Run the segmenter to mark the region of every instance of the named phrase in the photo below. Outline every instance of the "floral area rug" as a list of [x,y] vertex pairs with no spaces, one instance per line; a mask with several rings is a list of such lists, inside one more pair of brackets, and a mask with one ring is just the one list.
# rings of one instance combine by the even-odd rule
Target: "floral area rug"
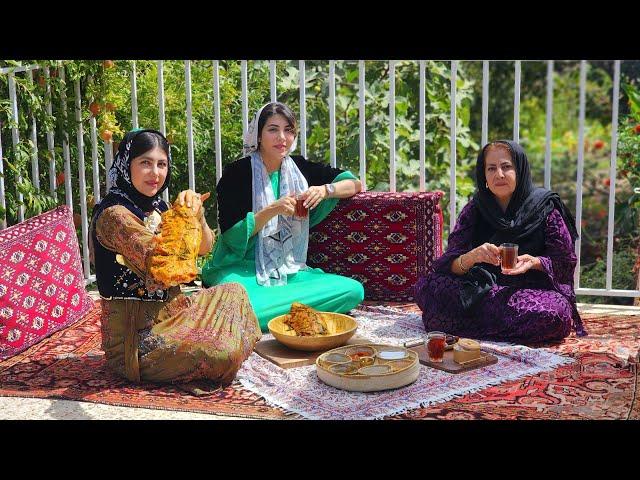
[[[640,397],[639,393],[640,377],[638,362],[640,347],[640,316],[634,315],[583,314],[582,318],[589,335],[585,337],[576,337],[573,333],[562,341],[555,344],[531,345],[572,356],[577,361],[556,369],[489,388],[441,404],[419,409],[389,418],[394,419],[421,419],[546,420],[562,419],[567,420],[640,419]],[[401,311],[419,313],[418,307],[414,304],[394,304]]]
[[[248,389],[264,397],[271,403],[310,419],[347,419],[354,420],[377,419],[456,398],[503,382],[533,375],[574,361],[571,357],[559,355],[544,349],[534,349],[523,346],[489,342],[481,342],[482,348],[498,357],[498,363],[459,374],[453,374],[420,365],[420,373],[416,382],[401,388],[376,392],[350,392],[327,385],[318,378],[315,365],[284,370],[254,353],[244,364],[237,375],[241,383]],[[358,334],[374,343],[397,345],[425,334],[420,315],[380,306],[352,312],[358,323]]]
[[178,387],[151,383],[133,384],[111,372],[106,366],[101,348],[100,315],[99,301],[95,303],[99,306],[82,319],[67,329],[58,332],[22,353],[0,362],[0,396],[51,398],[85,401],[120,406],[149,408],[263,419],[287,419],[287,413],[281,409],[266,405],[264,399],[243,389],[237,384],[205,395],[193,395]]
[[[485,388],[442,402],[385,417],[389,419],[640,419],[640,401],[637,363],[628,360],[637,356],[640,345],[640,316],[611,316],[583,314],[584,323],[590,335],[579,339],[572,335],[557,345],[544,345],[545,349],[574,358],[574,362]],[[150,408],[264,419],[293,419],[305,417],[267,402],[264,397],[248,390],[237,382],[226,388],[212,393],[196,396],[174,386],[147,383],[134,385],[111,373],[105,366],[101,344],[98,301],[97,308],[68,328],[57,332],[21,353],[0,362],[0,396],[48,398],[58,398],[124,406]],[[394,310],[409,313],[420,312],[414,304],[394,304]],[[364,306],[358,316],[372,307]]]

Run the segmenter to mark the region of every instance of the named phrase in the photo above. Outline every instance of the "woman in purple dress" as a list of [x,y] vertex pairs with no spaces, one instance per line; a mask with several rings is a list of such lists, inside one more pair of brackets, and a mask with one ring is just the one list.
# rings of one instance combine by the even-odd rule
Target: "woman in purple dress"
[[[464,207],[450,236],[446,252],[434,262],[432,272],[419,280],[416,286],[416,296],[427,331],[438,330],[461,336],[482,339],[527,343],[559,340],[568,336],[573,326],[579,336],[586,335],[576,305],[573,281],[576,259],[574,245],[578,236],[573,217],[556,193],[533,185],[527,156],[520,145],[511,141],[496,141],[486,145],[479,154],[476,167],[477,190],[472,200]],[[514,243],[519,245],[516,267],[509,270],[501,269],[500,247],[504,243]]]

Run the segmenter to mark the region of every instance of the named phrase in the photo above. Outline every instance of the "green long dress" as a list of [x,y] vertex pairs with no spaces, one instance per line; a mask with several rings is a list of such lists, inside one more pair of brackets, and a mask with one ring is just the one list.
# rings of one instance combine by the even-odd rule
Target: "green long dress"
[[[248,212],[244,220],[238,222],[219,237],[211,258],[201,270],[204,286],[210,286],[233,282],[241,283],[246,289],[262,330],[267,331],[267,322],[276,316],[288,313],[292,302],[297,301],[321,311],[344,313],[359,305],[364,298],[364,289],[361,283],[353,279],[325,272],[318,268],[298,272],[287,277],[287,286],[263,287],[256,282],[255,249],[256,235],[251,235],[255,226],[254,212]],[[318,224],[334,209],[340,199],[329,198],[324,200],[314,209],[310,211],[309,224],[310,228]],[[279,198],[280,170],[270,173],[274,194]],[[346,179],[357,179],[351,172],[344,172],[335,177],[333,183]]]

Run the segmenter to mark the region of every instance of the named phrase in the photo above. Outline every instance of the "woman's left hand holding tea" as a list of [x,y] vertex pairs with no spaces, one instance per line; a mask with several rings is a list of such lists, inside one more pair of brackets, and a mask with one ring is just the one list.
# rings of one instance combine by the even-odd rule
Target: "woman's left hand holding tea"
[[532,269],[537,270],[542,270],[542,266],[539,258],[537,257],[526,254],[518,256],[515,268],[511,269],[502,269],[501,272],[506,275],[515,275],[522,274]]

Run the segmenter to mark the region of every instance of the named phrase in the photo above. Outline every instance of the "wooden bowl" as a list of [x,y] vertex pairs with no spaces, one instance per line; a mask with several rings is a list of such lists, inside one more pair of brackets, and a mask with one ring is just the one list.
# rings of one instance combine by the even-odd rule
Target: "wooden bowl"
[[329,334],[325,335],[311,336],[297,336],[294,331],[283,323],[288,314],[282,315],[274,318],[268,322],[268,329],[275,339],[286,346],[294,350],[313,351],[329,350],[344,345],[354,335],[357,328],[357,323],[352,317],[343,314],[327,312],[320,312],[327,325]]

